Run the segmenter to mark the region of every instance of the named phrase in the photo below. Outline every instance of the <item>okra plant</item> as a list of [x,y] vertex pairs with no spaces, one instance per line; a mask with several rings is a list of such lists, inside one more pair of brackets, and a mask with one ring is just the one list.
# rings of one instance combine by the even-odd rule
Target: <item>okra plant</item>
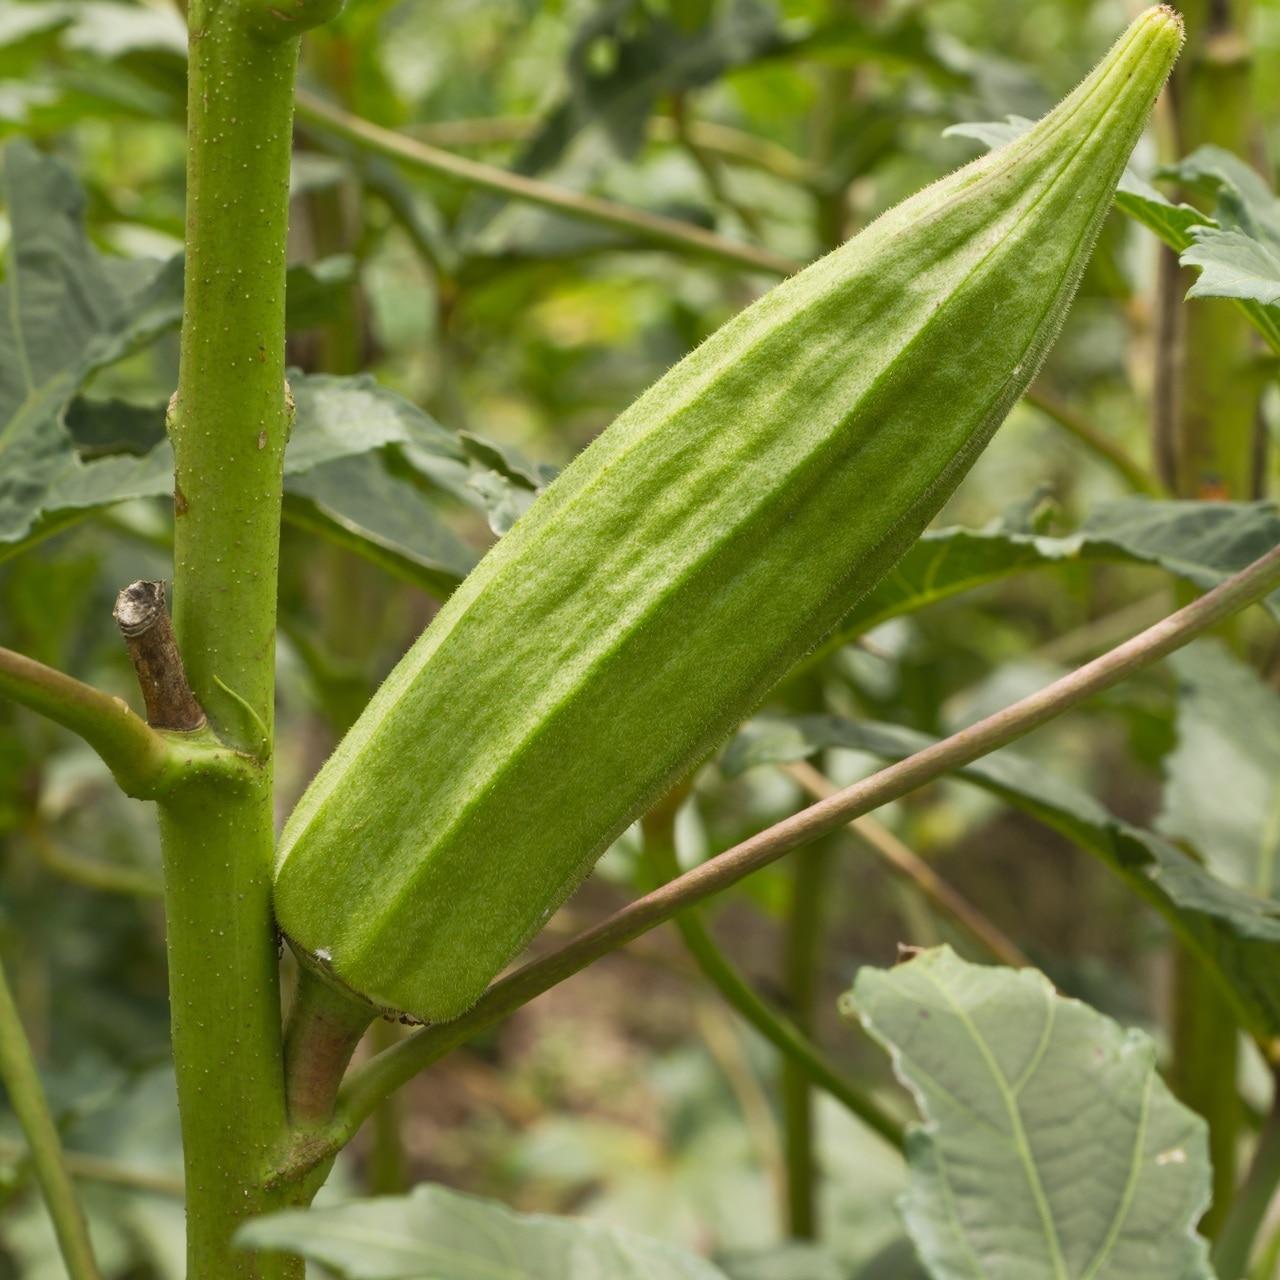
[[[805,29],[754,3],[590,8],[568,51],[572,89],[541,125],[491,118],[426,141],[356,115],[352,74],[387,13],[436,7],[327,0],[191,0],[183,17],[148,5],[80,8],[33,0],[0,17],[15,65],[59,71],[24,107],[30,128],[3,148],[8,254],[0,321],[0,556],[8,619],[0,674],[26,777],[0,830],[90,892],[163,897],[169,1029],[181,1132],[186,1263],[131,1254],[140,1220],[91,1199],[104,1181],[152,1197],[175,1188],[77,1147],[77,1117],[42,1080],[28,984],[0,980],[0,1073],[16,1123],[12,1189],[37,1185],[69,1276],[301,1277],[307,1261],[347,1277],[902,1277],[1082,1280],[1273,1276],[1280,1244],[1271,1207],[1280,1174],[1280,1111],[1265,1088],[1280,1063],[1280,916],[1275,905],[1280,724],[1273,627],[1280,597],[1280,514],[1265,498],[1264,392],[1280,342],[1280,204],[1219,118],[1247,114],[1229,5],[1141,12],[1086,78],[1038,121],[950,122],[991,150],[893,204],[858,215],[854,134],[878,118],[861,60],[907,65],[904,118],[923,78],[978,87],[973,61],[931,37],[917,11],[871,17],[842,4]],[[697,978],[777,1053],[785,1248],[720,1238],[709,1251],[581,1217],[525,1215],[427,1183],[399,1196],[353,1197],[345,1152],[369,1118],[397,1166],[397,1091],[552,988],[670,920]],[[481,253],[517,208],[600,234],[603,251],[651,249],[735,272],[737,306],[557,473],[472,430],[455,309],[519,255]],[[924,789],[962,781],[1094,855],[1165,946],[1173,1014],[1156,1038],[1050,958],[1025,920],[950,883],[899,832]],[[995,684],[959,722],[876,689],[868,661],[915,678],[900,630],[930,605],[1030,570],[1078,572],[1085,561],[1145,567],[1176,587],[1061,645],[1066,662],[1017,698]],[[56,144],[87,93],[169,118],[186,83],[182,252],[161,263],[121,251]],[[1141,356],[1156,426],[1152,467],[1046,391],[1041,371],[1084,278],[1124,279],[1126,245],[1153,261]],[[1056,533],[1036,500],[979,529],[934,525],[1004,421],[1023,404],[1070,432],[1124,495]],[[361,372],[371,340],[360,268],[374,224],[350,235],[352,190],[375,202],[432,272],[439,416]],[[49,831],[60,774],[44,766],[33,713],[83,741],[159,831],[161,875],[66,851]],[[1159,821],[1122,818],[1014,742],[1083,704],[1126,707],[1137,753],[1162,760],[1168,787]],[[871,946],[839,1002],[840,1047],[821,1026],[821,925],[845,838],[871,846],[903,880],[898,957]],[[632,147],[638,127],[677,149],[734,229],[583,192],[546,173],[595,122]],[[114,643],[131,664],[137,700],[67,673],[83,655],[58,640],[55,606],[28,607],[51,555],[94,528],[112,541]],[[829,56],[811,162],[764,137],[694,117],[689,94],[733,70]],[[892,1234],[841,1248],[824,1231],[818,1154],[833,1114],[848,1118],[867,1169],[888,1160],[899,1195]],[[772,864],[787,866],[783,996],[742,972],[701,911]],[[809,265],[775,249],[768,219],[727,180],[731,161],[805,193],[817,215]],[[278,668],[311,688],[335,744],[300,761],[276,726]],[[632,883],[633,897],[563,942],[543,930],[599,864]],[[391,581],[414,586],[414,638],[369,697],[362,666],[407,600]],[[734,1072],[746,1116],[774,1123],[754,1042]],[[1165,191],[1130,163],[1160,98]],[[843,1061],[857,1036],[884,1048],[900,1090]],[[142,404],[176,328],[176,386]],[[513,165],[476,160],[460,149],[525,141]],[[411,181],[424,177],[472,199],[424,204]],[[470,548],[480,512],[498,539],[481,557]],[[111,57],[145,47],[146,78]],[[325,636],[304,621],[320,593]],[[372,1188],[405,1191],[394,1166]]]

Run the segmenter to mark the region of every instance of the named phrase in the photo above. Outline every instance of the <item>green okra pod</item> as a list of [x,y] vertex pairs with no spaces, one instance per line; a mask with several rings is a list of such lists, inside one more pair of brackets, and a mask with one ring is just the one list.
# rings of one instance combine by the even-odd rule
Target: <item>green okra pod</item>
[[281,836],[274,897],[280,925],[298,949],[369,1002],[435,1022],[461,1014],[585,875],[608,844],[726,735],[895,562],[935,515],[1031,380],[1060,326],[1124,167],[1182,43],[1181,19],[1163,5],[1143,13],[1084,83],[1026,134],[895,207],[851,241],[762,297],[670,371],[582,453],[470,575],[384,684],[302,798]]

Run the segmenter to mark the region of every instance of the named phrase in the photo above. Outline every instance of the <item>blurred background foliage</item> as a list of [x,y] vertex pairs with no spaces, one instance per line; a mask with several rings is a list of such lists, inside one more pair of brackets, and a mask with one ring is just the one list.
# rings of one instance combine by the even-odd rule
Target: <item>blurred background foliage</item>
[[[310,376],[369,372],[420,412],[415,433],[323,462],[291,481],[281,589],[280,776],[282,813],[449,587],[552,475],[654,379],[771,282],[769,276],[399,165],[338,135],[304,109],[298,117],[291,258],[314,269],[290,280],[290,362]],[[1116,0],[350,0],[342,17],[304,40],[302,85],[319,100],[428,144],[808,260],[980,149],[948,125],[1039,113],[1079,79],[1136,9]],[[789,1206],[777,1055],[717,1000],[668,928],[576,978],[424,1076],[370,1125],[335,1177],[336,1188],[394,1191],[428,1177],[525,1208],[595,1215],[713,1255],[743,1279],[918,1275],[892,1205],[905,1177],[896,1157],[825,1096],[816,1102],[816,1206]],[[0,702],[0,942],[84,1183],[111,1276],[180,1276],[179,1156],[169,1073],[157,848],[143,806],[120,798],[96,759],[68,735]],[[11,0],[0,9],[0,133],[64,160],[84,187],[86,235],[119,280],[141,279],[182,248],[184,24],[176,8],[102,0]],[[1012,574],[887,621],[803,668],[771,702],[772,713],[872,718],[935,735],[972,721],[1152,621],[1180,598],[1159,552],[1137,558],[1065,555],[1047,571]],[[1158,387],[1157,241],[1118,214],[1110,220],[1074,311],[1031,400],[1020,404],[938,524],[1050,537],[1074,531],[1103,504],[1158,490],[1150,421]],[[884,830],[941,873],[1066,992],[1169,1043],[1169,927],[1080,846],[988,792],[957,782],[932,787],[878,815]],[[835,1060],[907,1113],[879,1050],[836,1019],[835,998],[861,963],[890,964],[898,944],[951,943],[975,960],[987,957],[971,936],[850,833],[822,849],[821,947],[797,961],[797,864],[764,870],[708,913],[716,938],[757,989],[812,1027]],[[115,591],[137,577],[166,577],[170,503],[146,496],[87,509],[0,549],[0,641],[132,699],[131,679],[109,616]],[[1178,679],[1167,669],[1121,688],[1029,739],[1021,752],[1127,820],[1195,841],[1196,779],[1234,785],[1220,736],[1179,731]],[[142,457],[160,441],[178,353],[172,323],[152,343],[91,376],[65,417],[80,458]],[[682,861],[711,854],[804,803],[797,777],[767,764],[738,773],[707,764],[675,822]],[[0,1274],[35,1280],[61,1273],[11,1122],[0,1138]],[[1239,31],[1252,55],[1250,162],[1268,177],[1280,129],[1280,0],[1255,0]],[[649,882],[636,834],[623,839],[537,945],[563,937]],[[1277,686],[1280,648],[1259,616],[1232,633],[1238,657],[1200,663],[1211,692],[1222,662],[1251,663],[1257,685]],[[1168,105],[1134,161],[1144,176],[1179,157]],[[1268,763],[1239,820],[1246,846],[1276,798]],[[823,746],[816,762],[839,782],[869,769],[868,754]],[[1280,415],[1261,348],[1252,354],[1262,423],[1273,440]],[[1248,1110],[1267,1106],[1266,1071],[1247,1049],[1238,1070]],[[1266,688],[1235,704],[1265,738]],[[1188,781],[1178,807],[1161,799],[1166,772]],[[1277,760],[1273,740],[1243,750],[1244,763]],[[1219,497],[1265,498],[1276,450],[1251,491]],[[448,432],[448,448],[423,445],[432,418]],[[327,384],[299,378],[323,417]]]

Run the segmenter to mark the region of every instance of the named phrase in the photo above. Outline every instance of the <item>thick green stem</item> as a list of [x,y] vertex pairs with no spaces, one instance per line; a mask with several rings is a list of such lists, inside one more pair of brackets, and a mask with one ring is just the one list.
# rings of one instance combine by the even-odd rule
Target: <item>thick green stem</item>
[[41,1086],[34,1058],[4,971],[0,967],[0,1078],[29,1145],[32,1161],[54,1228],[62,1256],[71,1280],[101,1280],[85,1222],[62,1152],[59,1136]]
[[[1245,314],[1227,299],[1198,299],[1184,304],[1182,299],[1194,276],[1165,259],[1160,277],[1157,385],[1166,391],[1157,397],[1156,442],[1166,481],[1177,497],[1245,500],[1256,496],[1260,382],[1255,373],[1252,332]],[[1236,1084],[1238,1030],[1224,994],[1184,949],[1174,962],[1172,1083],[1179,1097],[1208,1120],[1214,1173],[1213,1204],[1200,1227],[1212,1239],[1229,1208],[1235,1187],[1237,1146],[1242,1117]],[[1246,25],[1250,0],[1189,0],[1181,5],[1187,25],[1187,48],[1170,86],[1176,144],[1181,155],[1210,143],[1246,157],[1251,153],[1253,128]]]
[[1175,943],[1172,1024],[1173,1053],[1169,1070],[1169,1083],[1180,1099],[1204,1118],[1209,1126],[1209,1151],[1213,1172],[1213,1200],[1200,1225],[1201,1232],[1211,1239],[1216,1236],[1232,1206],[1236,1185],[1239,1134],[1244,1114],[1236,1083],[1238,1069],[1240,1030],[1236,1014],[1215,977],[1184,943]]
[[[823,843],[797,857],[792,872],[792,894],[785,935],[784,978],[791,1017],[799,1031],[810,1039],[814,1038],[822,946],[823,906],[828,893],[832,851]],[[792,1238],[813,1239],[817,1237],[817,1169],[814,1142],[814,1102],[809,1073],[790,1057],[783,1057],[781,1080],[786,1177],[787,1228]]]
[[[1157,351],[1157,386],[1170,393],[1158,397],[1156,429],[1158,454],[1166,471],[1165,480],[1177,496],[1247,500],[1256,496],[1260,382],[1256,372],[1250,324],[1241,310],[1227,299],[1198,299],[1184,305],[1183,298],[1195,276],[1191,270],[1178,270],[1167,257],[1160,279],[1160,341]],[[1183,0],[1188,45],[1170,85],[1176,145],[1181,155],[1205,145],[1216,145],[1247,159],[1254,146],[1247,30],[1249,0]],[[1191,203],[1206,203],[1193,193]]]
[[222,739],[262,757],[255,778],[237,791],[216,783],[189,787],[160,809],[165,868],[172,1029],[186,1167],[189,1280],[255,1280],[302,1276],[301,1262],[253,1256],[232,1247],[233,1233],[246,1218],[289,1202],[290,1193],[263,1188],[269,1159],[287,1131],[276,941],[270,906],[270,874],[274,843],[270,749],[274,694],[274,640],[283,454],[291,422],[284,372],[285,255],[294,86],[300,29],[329,15],[328,4],[290,3],[285,31],[274,8],[235,0],[194,0],[190,6],[186,283],[179,385],[169,419],[176,469],[174,624],[191,687]]
[[1273,1085],[1272,1106],[1254,1152],[1248,1173],[1225,1219],[1213,1252],[1214,1269],[1220,1280],[1243,1280],[1259,1233],[1275,1200],[1277,1189],[1280,1185],[1280,1077]]

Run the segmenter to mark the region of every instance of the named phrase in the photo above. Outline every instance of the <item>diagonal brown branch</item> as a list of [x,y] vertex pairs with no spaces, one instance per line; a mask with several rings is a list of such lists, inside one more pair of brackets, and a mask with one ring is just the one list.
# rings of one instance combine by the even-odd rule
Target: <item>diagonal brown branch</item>
[[692,252],[740,267],[775,275],[789,275],[803,264],[761,248],[723,237],[693,224],[562,187],[446,151],[361,119],[306,93],[298,93],[297,117],[316,129],[418,171],[448,177],[476,187],[555,210],[563,214],[626,231],[645,241]]

